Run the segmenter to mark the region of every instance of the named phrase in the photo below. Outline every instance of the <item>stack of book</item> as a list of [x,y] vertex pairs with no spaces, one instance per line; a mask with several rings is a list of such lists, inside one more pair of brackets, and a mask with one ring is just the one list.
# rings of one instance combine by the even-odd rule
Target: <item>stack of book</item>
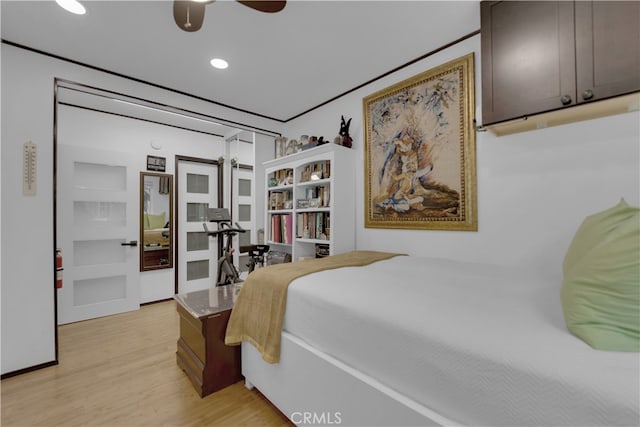
[[319,162],[311,163],[305,166],[301,172],[301,182],[306,182],[314,180],[325,179],[330,178],[331,174],[331,160],[325,160]]
[[271,241],[275,243],[292,244],[293,238],[292,239],[293,231],[293,224],[292,222],[293,218],[292,214],[276,214],[271,216]]
[[291,191],[270,191],[269,194],[269,210],[279,210],[284,209],[291,208],[291,203],[287,203],[291,200]]
[[306,212],[304,213],[298,213],[296,219],[296,234],[297,238],[301,238],[319,240],[329,240],[330,236],[330,216],[329,212]]
[[[317,204],[315,205],[307,203],[307,207],[329,207],[330,191],[330,187],[327,185],[323,186],[318,186],[308,187],[304,189],[304,200],[308,201],[313,200],[317,200]],[[297,206],[301,207],[300,202]]]

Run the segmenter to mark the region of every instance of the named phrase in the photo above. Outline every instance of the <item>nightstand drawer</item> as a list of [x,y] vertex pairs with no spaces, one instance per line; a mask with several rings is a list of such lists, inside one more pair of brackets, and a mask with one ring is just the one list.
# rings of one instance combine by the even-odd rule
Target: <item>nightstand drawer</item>
[[183,306],[178,305],[178,311],[180,315],[180,337],[191,350],[199,359],[203,364],[206,360],[205,337],[203,333],[203,325],[200,319],[195,318],[182,307]]

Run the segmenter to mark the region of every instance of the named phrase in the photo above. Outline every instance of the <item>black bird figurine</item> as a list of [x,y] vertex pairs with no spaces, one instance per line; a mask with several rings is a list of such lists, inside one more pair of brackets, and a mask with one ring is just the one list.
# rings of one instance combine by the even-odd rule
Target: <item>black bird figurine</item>
[[351,122],[351,118],[347,121],[345,123],[345,120],[343,116],[341,116],[341,122],[339,134],[341,137],[341,145],[346,146],[344,147],[351,148],[352,146],[352,139],[349,134],[349,127]]

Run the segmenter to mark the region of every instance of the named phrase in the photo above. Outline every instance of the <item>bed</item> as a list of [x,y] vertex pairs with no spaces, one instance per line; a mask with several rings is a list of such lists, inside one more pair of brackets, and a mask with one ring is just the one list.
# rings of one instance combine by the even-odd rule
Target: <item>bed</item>
[[559,299],[560,285],[521,271],[500,266],[430,258],[397,256],[365,266],[337,268],[306,275],[292,281],[287,292],[278,363],[267,363],[253,344],[242,342],[242,370],[249,388],[255,386],[296,424],[387,425],[447,425],[536,426],[639,425],[640,366],[638,353],[597,351],[567,332]]

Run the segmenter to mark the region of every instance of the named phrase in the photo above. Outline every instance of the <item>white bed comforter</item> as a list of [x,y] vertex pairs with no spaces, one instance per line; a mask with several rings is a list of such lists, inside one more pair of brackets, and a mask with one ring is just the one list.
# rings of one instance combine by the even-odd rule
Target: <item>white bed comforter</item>
[[289,287],[284,330],[454,422],[466,425],[506,426],[595,425],[639,425],[640,358],[638,354],[597,351],[569,333],[564,324],[559,300],[560,284],[533,279],[518,271],[490,265],[401,256],[368,266],[326,271],[295,280]]

